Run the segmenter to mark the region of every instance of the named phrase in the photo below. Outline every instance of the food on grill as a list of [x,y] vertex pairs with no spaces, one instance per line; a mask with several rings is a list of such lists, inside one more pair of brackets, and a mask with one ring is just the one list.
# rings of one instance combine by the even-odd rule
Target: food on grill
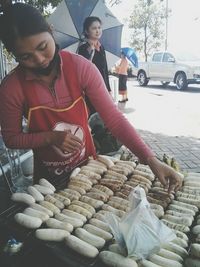
[[107,266],[114,267],[136,267],[138,266],[136,262],[134,260],[127,257],[125,257],[119,254],[109,251],[101,251],[99,255],[100,260]]
[[158,255],[154,255],[156,254],[152,255],[149,258],[149,260],[158,265],[162,267],[170,266],[177,267],[183,267],[182,263],[178,262],[177,261],[162,257]]
[[64,222],[62,222],[54,218],[49,218],[46,222],[47,227],[55,229],[62,229],[67,231],[71,233],[73,231],[73,227],[70,223]]
[[[74,179],[70,180],[69,185],[71,185],[82,188],[86,191],[89,191],[92,187],[92,182],[88,179],[83,180],[72,178]],[[67,189],[70,190],[72,189]]]
[[58,242],[64,240],[64,238],[65,238],[71,234],[68,231],[60,229],[53,229],[47,228],[49,229],[40,229],[36,230],[35,235],[37,238],[45,241],[56,241]]
[[106,222],[106,220],[105,215],[102,214],[98,212],[99,213],[95,213],[93,216],[93,218],[95,218],[104,222]]
[[70,182],[76,181],[88,183],[90,185],[92,185],[92,183],[87,176],[81,173],[79,173],[79,174],[75,176],[70,179]]
[[167,259],[173,260],[181,263],[183,262],[183,258],[179,255],[173,252],[166,249],[161,248],[159,252],[156,254]]
[[135,174],[131,176],[130,179],[132,180],[136,180],[140,182],[144,182],[142,183],[147,184],[150,186],[152,185],[152,182],[147,178],[141,175]]
[[120,246],[119,244],[115,243],[110,245],[109,244],[108,250],[109,248],[109,251],[119,254],[123,256],[127,256],[127,252],[125,248],[124,251]]
[[105,240],[107,241],[112,239],[112,234],[106,231],[101,229],[98,227],[91,224],[85,224],[83,227],[84,229],[93,234],[101,237]]
[[33,203],[35,203],[35,199],[30,195],[26,193],[13,193],[11,197],[11,198],[13,201],[25,203],[25,204],[30,205]]
[[54,191],[50,188],[42,185],[36,184],[34,185],[33,185],[41,194],[45,195],[50,194],[50,195],[54,193]]
[[[165,224],[172,229],[177,237],[167,244],[162,244],[159,252],[150,256],[147,260],[139,261],[138,266],[143,267],[165,267],[170,265],[174,267],[189,266],[196,266],[200,267],[200,244],[191,244],[189,257],[187,252],[189,241],[187,235],[194,220],[197,225],[193,227],[191,232],[196,235],[194,238],[195,242],[200,242],[200,215],[196,217],[195,216],[200,206],[200,186],[191,186],[191,183],[198,182],[196,177],[188,178],[182,189],[170,195],[158,181],[152,182],[154,179],[152,172],[146,167],[140,164],[136,168],[135,163],[118,160],[113,160],[109,157],[100,155],[101,161],[90,159],[87,165],[80,168],[76,168],[71,175],[67,187],[55,193],[53,187],[48,185],[45,179],[41,179],[40,185],[29,186],[28,191],[30,195],[22,193],[17,193],[13,198],[20,199],[31,207],[25,209],[23,213],[15,215],[15,220],[26,228],[35,229],[39,228],[44,221],[47,229],[38,229],[35,234],[37,238],[47,241],[60,241],[65,240],[66,245],[77,253],[85,257],[92,258],[96,257],[107,241],[113,240],[112,232],[105,217],[109,214],[115,214],[120,220],[130,208],[129,193],[138,185],[143,187],[147,194],[147,198],[150,203],[150,207],[156,216]],[[137,266],[137,263],[132,259],[126,257],[127,251],[121,249],[117,243],[109,245],[109,251],[102,251],[99,258],[106,266],[121,267]],[[40,202],[37,204],[33,201]]]
[[192,245],[191,243],[190,251],[190,255],[195,257],[199,258],[200,261],[200,244],[193,243]]
[[150,202],[150,206],[155,215],[159,218],[161,218],[164,214],[164,210],[162,206],[157,204],[151,203]]
[[78,219],[83,221],[84,224],[87,220],[87,218],[81,214],[78,213],[74,211],[67,209],[63,209],[62,212],[62,214],[66,215],[70,217]]
[[45,187],[46,187],[50,188],[54,193],[56,190],[56,188],[47,180],[43,178],[39,180],[39,184]]
[[103,210],[111,212],[116,215],[120,217],[123,217],[125,214],[126,213],[122,210],[117,209],[107,204],[104,204],[102,207]]
[[151,181],[154,181],[155,177],[154,179],[154,175],[147,172],[142,171],[138,170],[136,169],[138,168],[136,168],[133,173],[133,174],[137,175],[141,175],[141,176],[145,177]]
[[69,216],[68,216],[64,214],[60,213],[61,214],[57,214],[55,215],[55,219],[56,219],[62,222],[66,222],[71,224],[74,228],[81,227],[82,227],[84,223],[83,222],[81,219],[76,218]]
[[188,246],[188,242],[185,240],[181,238],[178,237],[174,239],[170,242],[172,242],[184,248],[187,248]]
[[48,215],[45,213],[41,211],[33,209],[34,208],[29,207],[27,208],[23,211],[23,214],[25,214],[33,217],[40,218],[42,221],[43,222],[47,221],[49,219],[49,215]]
[[111,170],[108,170],[106,173],[106,175],[112,176],[122,179],[123,181],[127,181],[127,177],[124,175]]
[[53,197],[62,202],[63,202],[64,205],[67,206],[71,203],[70,199],[66,197],[63,196],[63,195],[56,193],[55,194],[54,192]]
[[60,213],[60,209],[53,204],[45,200],[40,202],[39,203],[39,204],[48,209],[52,211],[54,215]]
[[101,175],[105,172],[97,168],[92,166],[89,166],[85,165],[87,166],[82,166],[81,169],[80,173],[82,173],[82,171],[94,172],[95,173],[99,175]]
[[101,162],[107,166],[107,168],[112,168],[110,167],[114,166],[114,164],[112,160],[108,157],[103,155],[98,155],[97,158],[97,160]]
[[98,236],[93,234],[82,228],[77,228],[75,231],[75,235],[82,240],[94,246],[98,249],[101,249],[105,244],[105,240],[102,238]]
[[129,206],[129,201],[126,199],[121,198],[116,196],[111,196],[109,200],[110,201],[116,201],[114,202],[119,203],[123,205]]
[[175,233],[177,237],[178,237],[188,242],[189,240],[188,236],[184,233],[180,231],[176,230],[174,230]]
[[181,231],[185,233],[188,233],[190,231],[189,227],[182,224],[174,223],[168,220],[164,219],[162,219],[162,222],[170,228],[173,229]]
[[75,236],[71,235],[65,238],[65,244],[70,248],[79,254],[80,254],[86,257],[91,258],[95,258],[98,254],[99,253],[98,249],[94,246],[86,242]]
[[85,175],[89,178],[95,179],[96,180],[100,180],[101,179],[101,175],[98,174],[90,170],[85,170],[81,169],[80,172],[81,173]]
[[76,212],[81,214],[87,218],[88,219],[90,219],[92,217],[92,213],[87,210],[87,209],[82,207],[78,205],[72,204],[71,203],[68,207],[68,209]]
[[17,213],[14,217],[15,221],[24,227],[31,229],[36,229],[40,227],[42,223],[42,220],[38,218],[34,217],[21,213]]
[[74,177],[79,173],[81,169],[78,167],[76,168],[71,172],[70,177],[70,178]]
[[44,199],[44,200],[49,202],[53,204],[59,209],[63,209],[65,207],[64,203],[57,199],[52,195],[46,195]]
[[86,190],[77,185],[72,184],[68,184],[68,188],[78,192],[82,195],[86,194]]
[[28,186],[27,190],[30,195],[32,195],[36,202],[38,202],[44,200],[44,196],[33,186]]
[[53,216],[53,212],[50,210],[41,205],[36,203],[33,203],[29,206],[32,208],[36,210],[42,211],[43,212],[49,215],[49,217],[52,217]]
[[113,191],[107,187],[99,184],[98,185],[94,185],[93,189],[94,188],[97,189],[103,192],[109,196],[113,196]]
[[158,265],[154,263],[153,263],[150,261],[146,260],[142,260],[142,263],[141,261],[139,266],[142,267],[160,267],[160,265]]
[[182,197],[177,197],[177,199],[178,201],[193,205],[194,205],[199,208],[200,208],[200,199],[193,199]]
[[85,196],[81,196],[80,201],[87,203],[92,206],[96,209],[100,208],[104,203],[103,201],[99,200],[97,200],[88,196],[84,195]]
[[106,194],[99,190],[100,191],[94,191],[86,192],[88,193],[84,196],[87,196],[91,198],[105,202],[108,200],[108,196]]
[[79,200],[79,199],[81,195],[80,193],[74,190],[70,189],[67,189],[71,191],[68,191],[62,190],[58,192],[58,194],[63,196],[67,198],[71,201],[75,200]]
[[184,258],[189,255],[188,254],[188,253],[185,249],[178,245],[171,242],[170,242],[163,244],[162,247],[163,248],[173,252],[179,255],[183,258]]
[[89,223],[103,230],[111,233],[111,230],[108,224],[108,223],[102,221],[95,218],[91,218],[89,221]]
[[187,214],[193,216],[195,216],[195,212],[191,209],[189,209],[181,205],[173,204],[171,204],[167,207],[171,210],[172,210],[176,211],[180,213]]
[[101,164],[100,162],[98,163],[97,163],[93,161],[91,163],[91,161],[86,165],[89,167],[93,167],[91,168],[98,169],[100,171],[101,171],[102,174],[106,172],[107,171],[107,167],[106,166]]
[[181,224],[185,226],[191,226],[192,222],[192,218],[187,216],[174,216],[176,215],[165,214],[162,218],[167,220],[173,223],[180,224]]
[[93,206],[92,207],[89,203],[81,202],[83,201],[74,200],[76,201],[72,201],[72,204],[78,205],[78,206],[82,207],[90,212],[92,215],[96,212]]
[[121,203],[114,201],[111,200],[107,202],[107,204],[115,208],[126,212],[130,209],[128,205],[125,205]]
[[200,234],[200,225],[197,225],[192,228],[192,233],[196,235]]

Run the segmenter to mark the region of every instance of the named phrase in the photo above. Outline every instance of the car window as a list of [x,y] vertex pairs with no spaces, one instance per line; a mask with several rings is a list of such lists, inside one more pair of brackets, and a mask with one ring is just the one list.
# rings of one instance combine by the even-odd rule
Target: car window
[[153,56],[152,61],[155,62],[161,62],[162,56],[163,53],[155,53]]
[[163,62],[168,62],[169,58],[174,58],[172,54],[168,53],[164,53],[163,60]]

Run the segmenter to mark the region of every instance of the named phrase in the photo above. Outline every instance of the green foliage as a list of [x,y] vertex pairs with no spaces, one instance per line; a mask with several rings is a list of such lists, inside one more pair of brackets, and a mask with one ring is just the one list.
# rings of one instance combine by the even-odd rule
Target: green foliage
[[160,47],[164,40],[165,36],[165,30],[164,25],[165,27],[166,16],[170,11],[166,12],[165,6],[159,1],[153,0],[138,0],[131,15],[129,22],[129,26],[133,31],[131,38],[131,46],[135,48],[138,52],[143,54],[146,61],[148,57],[152,52],[154,50]]
[[57,7],[58,5],[62,0],[24,0],[24,2],[33,6],[39,9],[41,12],[46,14],[46,12],[47,14],[46,9],[50,7],[53,8]]
[[11,54],[7,52],[7,51],[3,46],[3,53],[6,58],[7,58],[8,62],[12,62],[13,58]]
[[121,3],[123,1],[121,0],[107,0],[110,6],[116,5]]

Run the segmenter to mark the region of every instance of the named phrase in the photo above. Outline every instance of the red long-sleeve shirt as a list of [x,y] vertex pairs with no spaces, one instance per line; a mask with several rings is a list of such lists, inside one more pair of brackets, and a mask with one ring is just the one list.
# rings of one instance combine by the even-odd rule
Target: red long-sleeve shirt
[[[121,141],[126,146],[143,162],[146,163],[147,158],[154,155],[150,149],[143,141],[132,125],[128,121],[114,103],[105,87],[104,82],[98,70],[92,63],[81,56],[73,54],[72,57],[76,67],[78,75],[78,80],[81,89],[89,98],[106,125],[115,137]],[[0,88],[0,120],[2,136],[7,147],[18,149],[34,149],[44,145],[47,133],[43,132],[39,133],[24,133],[22,129],[22,119],[27,113],[26,101],[21,84],[19,81],[16,69],[2,81]],[[59,109],[69,106],[72,102],[69,90],[65,81],[62,65],[62,59],[61,57],[60,72],[55,84],[55,95],[52,95],[48,87],[39,81],[39,78],[26,70],[24,70],[26,79],[30,80],[37,85],[38,97],[45,97],[47,106],[53,107]]]

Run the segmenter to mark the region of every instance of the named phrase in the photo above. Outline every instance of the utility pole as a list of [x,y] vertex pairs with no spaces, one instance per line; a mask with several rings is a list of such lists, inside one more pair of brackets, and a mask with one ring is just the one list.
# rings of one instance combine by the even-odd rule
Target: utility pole
[[[165,52],[167,50],[168,46],[168,0],[165,0],[166,1],[165,10]],[[160,2],[163,2],[164,0],[160,0]]]
[[165,34],[165,52],[168,48],[168,0],[166,0],[166,9],[165,7],[166,15],[165,13],[166,17],[166,21]]

